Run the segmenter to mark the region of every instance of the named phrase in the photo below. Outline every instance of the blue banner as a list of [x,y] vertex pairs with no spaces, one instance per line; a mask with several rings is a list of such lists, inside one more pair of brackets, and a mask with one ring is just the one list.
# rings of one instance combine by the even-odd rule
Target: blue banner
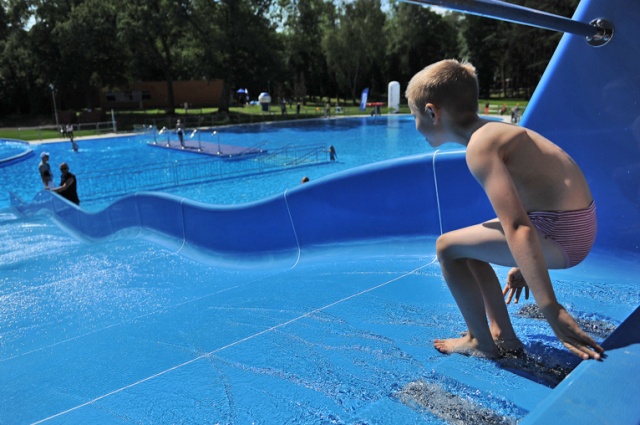
[[365,88],[367,89],[364,89],[361,95],[360,109],[361,111],[365,111],[367,107],[368,94],[369,88]]

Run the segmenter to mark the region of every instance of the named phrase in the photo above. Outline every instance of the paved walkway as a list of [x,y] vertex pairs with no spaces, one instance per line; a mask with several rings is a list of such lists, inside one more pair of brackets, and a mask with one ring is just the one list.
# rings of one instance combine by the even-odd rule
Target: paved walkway
[[[74,140],[84,140],[105,138],[118,137],[126,137],[138,134],[139,133],[119,133],[110,132],[102,134],[85,136],[75,137]],[[52,139],[47,139],[26,141],[27,143],[35,145],[51,143],[58,143],[65,142],[69,143],[69,138],[50,138]],[[501,120],[505,122],[510,123],[511,119],[510,115],[503,115],[503,116],[492,114],[488,115],[480,114],[478,115],[482,118],[487,118],[497,120]],[[346,116],[335,117],[331,118],[343,118],[354,117],[345,115]]]
[[[135,135],[137,133],[116,133],[110,132],[108,133],[76,137],[74,137],[74,141],[85,140],[100,139],[104,138],[121,137],[126,137]],[[59,143],[63,142],[70,143],[69,138],[50,138],[52,139],[47,139],[24,141],[33,145],[47,144],[50,143]]]

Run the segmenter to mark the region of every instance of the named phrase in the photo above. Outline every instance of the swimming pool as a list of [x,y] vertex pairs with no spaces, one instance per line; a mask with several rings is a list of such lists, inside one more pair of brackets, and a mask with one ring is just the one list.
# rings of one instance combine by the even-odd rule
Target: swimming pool
[[[338,157],[336,162],[327,161],[321,165],[295,168],[287,167],[260,174],[248,173],[244,176],[222,180],[213,178],[208,182],[196,185],[176,183],[173,187],[162,187],[163,191],[202,202],[227,205],[254,201],[279,193],[300,183],[303,176],[307,176],[312,180],[340,171],[381,160],[428,152],[432,149],[415,130],[412,117],[400,115],[385,117],[368,117],[273,123],[217,128],[214,136],[212,130],[201,130],[192,137],[189,131],[185,141],[195,145],[199,141],[246,147],[258,146],[269,151],[288,145],[302,146],[313,145],[335,146]],[[93,199],[96,192],[102,194],[109,180],[130,180],[136,170],[155,165],[168,167],[177,162],[197,164],[209,158],[213,161],[219,160],[191,152],[161,149],[148,146],[152,141],[165,142],[167,135],[148,135],[79,140],[79,152],[73,152],[69,143],[51,143],[34,146],[36,154],[32,159],[0,171],[0,179],[13,182],[12,190],[23,199],[30,200],[42,187],[37,171],[40,152],[49,151],[55,183],[59,180],[58,163],[67,161],[79,181],[79,194],[83,207],[92,210],[103,208],[119,197],[122,193]],[[105,177],[89,182],[83,181],[83,174],[95,175],[104,172]],[[9,206],[7,190],[0,194],[0,207]],[[178,139],[174,133],[167,133],[174,143]],[[441,149],[459,149],[452,144]],[[17,180],[11,176],[21,176]]]

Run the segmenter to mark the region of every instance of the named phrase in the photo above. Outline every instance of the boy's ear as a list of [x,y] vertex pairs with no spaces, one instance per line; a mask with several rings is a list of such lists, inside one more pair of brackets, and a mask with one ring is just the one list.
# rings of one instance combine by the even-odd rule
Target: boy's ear
[[436,116],[435,109],[435,105],[434,105],[431,103],[427,103],[425,107],[425,112],[428,113],[431,118],[431,119],[435,120]]

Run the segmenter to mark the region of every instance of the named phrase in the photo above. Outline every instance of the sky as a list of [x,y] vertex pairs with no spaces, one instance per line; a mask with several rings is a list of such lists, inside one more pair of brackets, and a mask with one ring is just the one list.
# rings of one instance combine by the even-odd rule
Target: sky
[[[397,2],[401,0],[381,0],[382,8],[383,11],[387,11],[389,8],[391,3]],[[426,7],[428,7],[434,11],[434,12],[442,14],[446,11],[446,9],[436,6],[427,5]],[[334,0],[334,4],[338,4],[350,3],[356,0]]]

